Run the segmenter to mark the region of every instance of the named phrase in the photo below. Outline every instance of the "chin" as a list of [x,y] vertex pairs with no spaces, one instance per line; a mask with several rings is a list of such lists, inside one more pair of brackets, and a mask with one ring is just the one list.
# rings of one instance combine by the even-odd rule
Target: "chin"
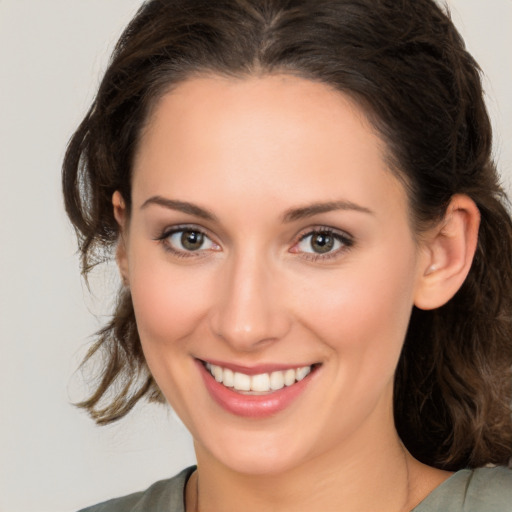
[[288,472],[298,466],[298,461],[282,455],[272,454],[263,454],[258,449],[258,453],[251,453],[239,454],[233,457],[225,457],[221,462],[232,471],[240,474],[256,476],[265,476],[276,475]]
[[269,475],[275,475],[287,472],[301,465],[308,457],[304,445],[298,438],[296,443],[289,437],[285,440],[282,436],[272,435],[262,432],[248,436],[239,435],[235,436],[226,436],[231,439],[219,440],[206,447],[196,442],[196,452],[200,461],[203,450],[208,451],[208,456],[215,459],[221,464],[232,471],[241,474],[258,476]]

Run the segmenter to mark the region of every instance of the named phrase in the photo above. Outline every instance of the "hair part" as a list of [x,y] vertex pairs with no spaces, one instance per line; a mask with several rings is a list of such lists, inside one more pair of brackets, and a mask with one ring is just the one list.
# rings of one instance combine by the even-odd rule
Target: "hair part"
[[[414,457],[433,466],[453,470],[493,463],[506,464],[512,455],[512,223],[491,154],[492,146],[491,127],[484,102],[479,69],[447,14],[431,0],[173,0],[153,0],[144,3],[119,40],[91,108],[68,145],[63,167],[63,184],[66,209],[78,236],[84,277],[97,264],[111,258],[120,233],[110,203],[115,190],[120,191],[130,210],[131,171],[141,133],[159,99],[177,84],[204,72],[233,77],[286,73],[325,83],[352,98],[361,106],[388,149],[390,163],[407,188],[414,225],[417,231],[442,218],[453,194],[466,194],[477,203],[481,216],[478,247],[470,273],[461,289],[449,303],[433,312],[414,309],[396,374],[394,404],[396,426],[403,441]],[[102,425],[125,416],[141,398],[164,401],[143,357],[129,289],[122,288],[112,320],[100,331],[87,359],[99,353],[105,362],[93,395],[80,404]]]

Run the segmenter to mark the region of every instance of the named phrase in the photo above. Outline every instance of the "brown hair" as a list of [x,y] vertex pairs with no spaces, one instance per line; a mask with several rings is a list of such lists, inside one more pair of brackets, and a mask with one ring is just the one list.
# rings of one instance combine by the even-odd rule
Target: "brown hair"
[[[512,454],[512,224],[491,156],[491,129],[484,102],[478,67],[446,13],[431,0],[154,0],[145,2],[119,40],[92,107],[69,143],[63,166],[63,182],[66,210],[77,232],[85,276],[94,265],[111,257],[119,233],[111,205],[112,193],[119,189],[130,207],[131,166],[141,130],[155,102],[174,85],[197,73],[213,73],[241,77],[252,74],[289,73],[326,83],[357,100],[388,146],[392,166],[408,188],[412,214],[417,228],[442,217],[451,197],[458,192],[472,198],[480,210],[481,222],[477,252],[467,280],[450,303],[432,312],[414,309],[396,374],[394,405],[397,430],[412,455],[431,465],[452,470],[492,463],[507,463]],[[141,397],[163,400],[143,358],[129,291],[122,288],[113,318],[100,332],[89,356],[103,352],[103,368],[95,390],[90,398],[80,404],[102,425],[123,417]]]

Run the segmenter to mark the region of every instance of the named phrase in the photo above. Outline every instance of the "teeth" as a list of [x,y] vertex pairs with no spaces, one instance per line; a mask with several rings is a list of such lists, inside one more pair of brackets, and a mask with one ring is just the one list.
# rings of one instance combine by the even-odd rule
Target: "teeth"
[[227,387],[234,387],[234,374],[232,370],[228,369],[224,369],[223,372],[223,384]]
[[284,376],[282,371],[275,371],[270,374],[270,388],[273,390],[278,390],[284,387],[285,383],[285,381]]
[[294,384],[295,383],[296,371],[292,369],[288,369],[284,374],[284,383],[286,386],[290,386]]
[[212,366],[212,373],[214,377],[217,382],[222,383],[223,381],[223,370],[221,367],[217,366]]
[[303,379],[310,373],[311,369],[310,367],[301,367],[303,368],[298,368],[296,371],[296,377],[297,381],[299,381]]
[[286,386],[290,386],[306,377],[311,371],[311,366],[307,366],[283,371],[277,371],[250,376],[240,372],[234,372],[229,369],[225,369],[219,366],[207,363],[205,365],[217,382],[221,383],[227,387],[233,388],[237,391],[262,393],[279,390]]
[[259,374],[251,377],[251,391],[265,392],[270,390],[270,378],[268,374]]
[[234,375],[234,387],[236,390],[243,391],[250,391],[251,389],[251,377],[245,374],[237,372],[235,372]]

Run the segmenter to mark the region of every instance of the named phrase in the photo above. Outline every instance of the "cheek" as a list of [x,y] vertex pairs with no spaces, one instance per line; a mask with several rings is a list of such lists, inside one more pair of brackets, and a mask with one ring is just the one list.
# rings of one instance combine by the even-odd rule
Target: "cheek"
[[350,360],[353,365],[349,368],[359,372],[378,372],[385,369],[388,375],[392,375],[403,343],[413,305],[414,273],[415,258],[412,247],[398,255],[394,254],[390,256],[373,254],[371,258],[362,258],[339,270],[338,275],[324,275],[315,280],[314,286],[310,281],[305,283],[302,291],[304,316],[308,325],[335,353],[343,365]]
[[172,265],[163,258],[146,257],[142,254],[138,260],[145,263],[138,265],[136,261],[130,270],[130,285],[137,323],[143,346],[163,344],[167,346],[174,341],[185,337],[198,326],[206,310],[210,293],[208,285],[207,272],[195,269],[193,273],[189,269]]
[[201,272],[192,272],[188,269],[173,265],[160,256],[155,257],[154,251],[147,254],[139,252],[132,261],[130,272],[130,285],[138,330],[145,358],[152,374],[167,400],[180,417],[187,423],[188,411],[185,398],[190,392],[197,384],[194,380],[195,371],[193,360],[190,356],[190,341],[201,325],[206,312],[209,294],[206,276]]

